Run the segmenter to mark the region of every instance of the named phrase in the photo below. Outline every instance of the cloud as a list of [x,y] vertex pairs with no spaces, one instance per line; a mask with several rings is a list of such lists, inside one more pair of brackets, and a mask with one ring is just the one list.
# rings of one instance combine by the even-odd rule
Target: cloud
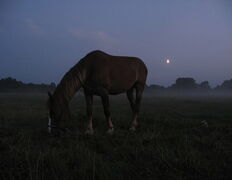
[[99,46],[103,48],[109,48],[117,44],[118,41],[114,37],[103,31],[90,31],[79,28],[72,28],[68,30],[69,34],[74,37],[80,40],[93,41],[93,43],[95,43]]
[[32,18],[26,18],[25,21],[27,28],[33,33],[37,35],[45,35],[46,34],[42,27],[37,24]]

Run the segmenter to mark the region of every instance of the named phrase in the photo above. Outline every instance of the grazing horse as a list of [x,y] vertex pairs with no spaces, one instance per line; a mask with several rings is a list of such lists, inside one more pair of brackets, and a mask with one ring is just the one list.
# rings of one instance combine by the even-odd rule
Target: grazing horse
[[[86,133],[91,134],[94,132],[92,122],[92,117],[93,95],[97,95],[101,97],[104,110],[105,117],[108,123],[108,133],[113,133],[113,125],[109,109],[109,95],[114,95],[126,92],[133,114],[132,124],[131,125],[130,130],[135,130],[138,124],[137,119],[140,107],[143,91],[146,83],[147,69],[143,61],[135,57],[117,56],[113,56],[98,50],[89,53],[83,58],[65,74],[61,81],[58,85],[53,94],[49,93],[48,105],[49,109],[49,121],[48,125],[49,131],[54,130],[57,128],[61,128],[60,124],[64,121],[70,119],[69,103],[75,94],[81,87],[83,88],[86,102],[88,122]],[[134,98],[134,90],[136,93],[136,98]]]

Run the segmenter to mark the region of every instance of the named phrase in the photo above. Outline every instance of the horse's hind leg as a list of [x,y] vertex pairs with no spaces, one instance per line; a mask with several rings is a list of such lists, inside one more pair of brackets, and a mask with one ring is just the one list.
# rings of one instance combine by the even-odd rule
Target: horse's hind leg
[[85,92],[86,107],[87,113],[88,123],[87,127],[86,134],[93,134],[94,132],[92,123],[92,119],[93,103],[93,95],[88,93],[85,91],[84,94]]
[[[135,105],[134,90],[136,88],[133,87],[127,91],[127,97],[129,101],[132,111],[133,114],[132,117],[133,115],[132,120],[132,124],[137,123],[137,120],[135,120],[137,116],[135,110]],[[133,128],[135,131],[135,127],[131,128],[133,127],[129,128],[132,130]]]
[[138,126],[138,119],[137,121],[139,111],[140,109],[142,97],[143,92],[144,88],[144,85],[142,84],[138,84],[140,83],[136,84],[135,88],[136,90],[136,98],[135,103],[133,109],[133,119],[131,125],[130,130],[135,131],[137,126]]
[[133,113],[134,109],[134,103],[135,105],[134,98],[134,93],[133,95],[134,91],[134,88],[133,87],[127,91],[127,97],[129,101],[132,111]]

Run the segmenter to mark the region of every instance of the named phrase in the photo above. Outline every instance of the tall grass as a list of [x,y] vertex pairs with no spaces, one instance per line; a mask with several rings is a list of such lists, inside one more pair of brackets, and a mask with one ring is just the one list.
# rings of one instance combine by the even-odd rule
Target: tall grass
[[[94,120],[95,134],[92,136],[86,136],[84,132],[86,124],[85,111],[85,104],[83,96],[79,95],[73,100],[71,104],[73,116],[73,120],[66,123],[71,132],[64,134],[59,137],[50,136],[46,131],[47,126],[46,95],[42,94],[0,94],[0,179],[28,179],[32,180],[49,179],[81,179],[86,180],[133,179],[231,179],[232,156],[231,151],[232,147],[231,137],[232,139],[232,115],[231,111],[232,103],[232,99],[205,98],[186,98],[145,96],[139,120],[141,125],[138,130],[134,133],[129,132],[128,129],[131,118],[131,112],[126,97],[123,96],[111,97],[111,109],[113,121],[115,125],[115,133],[111,136],[106,135],[106,123],[104,117],[100,99],[95,97],[94,104]],[[203,120],[208,123],[208,127],[201,125]]]

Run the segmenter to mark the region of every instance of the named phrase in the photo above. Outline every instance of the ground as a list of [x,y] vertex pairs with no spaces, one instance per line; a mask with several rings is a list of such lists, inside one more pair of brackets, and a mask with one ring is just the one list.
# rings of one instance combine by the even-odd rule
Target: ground
[[103,111],[99,97],[94,98],[94,121],[95,133],[92,137],[84,134],[86,122],[84,97],[80,94],[75,97],[71,104],[73,119],[65,124],[71,131],[58,137],[51,136],[46,132],[47,126],[46,94],[7,94],[0,94],[0,179],[91,179],[95,180],[124,179],[200,179],[232,179],[231,171],[232,163],[232,97],[203,96],[199,97],[145,95],[143,101],[139,120],[140,126],[136,132],[129,132],[128,129],[131,118],[131,111],[125,95],[110,97],[112,117],[115,127],[114,135],[106,135],[107,125],[104,119]]

